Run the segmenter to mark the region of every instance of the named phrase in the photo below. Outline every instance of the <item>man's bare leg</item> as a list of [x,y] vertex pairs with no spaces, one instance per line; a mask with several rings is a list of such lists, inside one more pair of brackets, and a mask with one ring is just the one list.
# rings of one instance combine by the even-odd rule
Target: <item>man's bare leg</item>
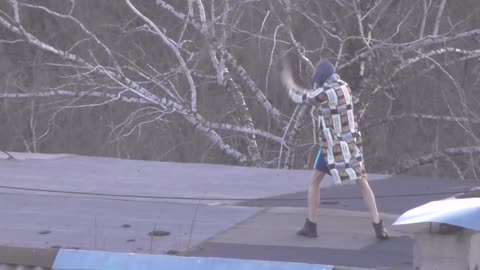
[[361,177],[363,178],[357,179],[357,183],[360,188],[363,198],[364,202],[368,209],[372,218],[373,223],[379,223],[380,221],[379,215],[376,203],[374,194],[368,182],[367,181],[366,177]]
[[318,222],[318,210],[320,202],[320,184],[324,177],[325,173],[322,172],[315,169],[314,169],[312,174],[311,179],[308,190],[308,218],[311,222],[316,223]]
[[377,238],[382,239],[388,239],[389,237],[388,233],[384,227],[379,215],[374,194],[369,184],[366,175],[361,178],[357,179],[357,183],[360,188],[364,201],[369,211],[372,218],[374,228]]
[[308,191],[308,217],[303,227],[297,231],[298,235],[312,238],[317,237],[317,228],[318,214],[317,212],[319,207],[320,197],[320,184],[325,174],[322,172],[315,169],[313,172],[309,186]]

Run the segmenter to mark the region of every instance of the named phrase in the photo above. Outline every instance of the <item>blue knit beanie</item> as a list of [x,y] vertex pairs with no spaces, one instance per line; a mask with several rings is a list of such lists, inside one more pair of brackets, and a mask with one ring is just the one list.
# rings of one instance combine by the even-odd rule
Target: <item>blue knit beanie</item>
[[312,81],[318,85],[318,86],[322,86],[329,77],[335,73],[335,69],[332,63],[327,60],[321,60],[317,66],[316,67],[313,75],[312,76]]

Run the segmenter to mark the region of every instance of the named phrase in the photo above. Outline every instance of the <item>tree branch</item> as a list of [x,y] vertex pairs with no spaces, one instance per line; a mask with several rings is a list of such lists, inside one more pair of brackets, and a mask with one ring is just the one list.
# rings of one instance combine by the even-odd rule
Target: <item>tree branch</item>
[[[261,106],[273,117],[274,121],[283,127],[287,124],[284,118],[280,113],[267,99],[261,90],[257,86],[256,84],[244,68],[217,39],[208,32],[204,32],[203,26],[192,19],[187,21],[191,25],[197,30],[202,33],[207,40],[220,56],[221,58],[225,59],[226,63],[229,67],[241,80],[244,85],[255,97]],[[173,7],[161,0],[155,1],[163,8],[171,13],[179,19],[186,22],[186,17],[183,13],[176,11]]]
[[374,127],[391,122],[409,118],[420,119],[439,121],[456,122],[456,123],[460,122],[476,124],[480,124],[480,119],[475,119],[463,117],[447,116],[442,116],[432,115],[413,113],[403,113],[405,114],[391,116],[381,119],[377,121],[366,124],[361,129],[366,129]]
[[404,52],[408,52],[416,50],[420,48],[434,45],[443,44],[449,42],[455,41],[461,39],[465,39],[472,38],[480,36],[480,29],[477,29],[465,32],[464,32],[450,36],[427,36],[421,39],[414,41],[400,44],[392,45]]
[[[107,93],[95,91],[77,91],[79,92],[64,90],[51,90],[51,91],[24,93],[6,93],[0,94],[0,99],[7,99],[40,98],[60,96],[77,97],[88,97],[109,98],[108,102],[118,101],[135,104],[155,104],[143,98],[128,96],[123,96],[122,93],[116,94]],[[283,140],[279,137],[267,132],[248,126],[238,126],[227,123],[217,123],[206,121],[205,119],[201,118],[205,126],[210,128],[230,131],[261,136],[281,144]],[[100,106],[106,104],[106,101],[95,105]],[[90,104],[87,106],[93,106],[96,104]]]
[[[28,42],[32,45],[40,49],[56,55],[65,61],[73,62],[90,70],[93,72],[111,79],[111,80],[134,93],[140,97],[152,103],[163,107],[169,110],[173,110],[181,115],[194,127],[203,133],[215,145],[220,148],[222,152],[231,157],[241,164],[247,164],[248,162],[247,158],[241,153],[234,149],[223,141],[223,140],[215,131],[208,127],[204,126],[205,120],[197,113],[191,111],[181,105],[170,100],[164,97],[160,98],[128,78],[109,69],[102,67],[96,67],[90,64],[83,59],[71,53],[67,53],[61,50],[55,48],[41,41],[37,38],[29,33],[25,32],[28,38]],[[0,17],[0,24],[14,33],[21,35],[23,34],[21,30],[4,19],[5,18]]]
[[446,4],[446,0],[441,0],[441,1],[437,15],[434,28],[432,35],[434,36],[438,35],[439,30],[440,26],[441,18],[445,8]]
[[448,148],[441,151],[422,156],[418,157],[414,159],[405,160],[400,162],[394,167],[386,171],[389,174],[401,174],[406,172],[414,168],[428,164],[430,164],[435,160],[441,159],[445,156],[459,156],[473,154],[480,154],[480,146],[467,146],[461,147]]
[[173,51],[179,62],[185,74],[190,87],[191,95],[191,108],[194,112],[197,111],[197,92],[196,87],[189,69],[178,48],[179,46],[174,41],[167,37],[165,33],[151,20],[140,12],[131,2],[130,0],[125,0],[125,1],[132,11],[151,27],[157,35],[159,35],[165,44]]

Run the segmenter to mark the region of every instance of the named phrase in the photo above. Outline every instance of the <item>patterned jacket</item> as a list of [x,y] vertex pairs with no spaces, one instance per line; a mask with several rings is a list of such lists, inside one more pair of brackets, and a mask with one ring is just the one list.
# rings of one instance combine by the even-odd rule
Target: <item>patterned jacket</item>
[[319,120],[322,131],[322,149],[326,155],[326,160],[332,175],[337,184],[343,183],[347,181],[352,181],[365,176],[365,172],[363,163],[361,134],[358,128],[358,124],[355,118],[353,97],[350,89],[347,83],[341,80],[338,74],[332,74],[321,87],[310,91],[294,88],[289,88],[289,94],[292,100],[298,103],[309,103],[316,107],[319,111]]

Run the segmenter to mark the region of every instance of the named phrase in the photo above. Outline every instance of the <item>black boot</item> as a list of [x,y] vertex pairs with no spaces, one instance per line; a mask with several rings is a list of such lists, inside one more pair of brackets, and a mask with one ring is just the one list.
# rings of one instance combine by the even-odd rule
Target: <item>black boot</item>
[[297,235],[312,238],[316,238],[317,236],[317,224],[312,222],[307,218],[305,223],[303,227],[297,231]]
[[383,224],[383,222],[381,219],[379,223],[374,223],[373,221],[373,226],[375,231],[376,237],[379,239],[383,239],[381,240],[388,239],[389,237],[389,235]]

